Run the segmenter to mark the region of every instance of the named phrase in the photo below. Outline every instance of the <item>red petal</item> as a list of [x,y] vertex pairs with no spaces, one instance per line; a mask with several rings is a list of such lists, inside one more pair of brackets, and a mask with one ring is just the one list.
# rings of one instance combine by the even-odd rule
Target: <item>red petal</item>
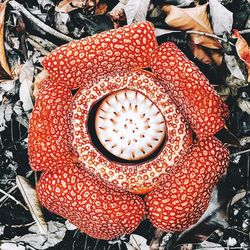
[[42,205],[51,211],[67,219],[82,231],[94,238],[110,240],[115,238],[124,234],[128,234],[135,230],[142,219],[145,212],[143,200],[139,197],[131,194],[129,192],[116,190],[108,187],[96,177],[87,173],[84,169],[81,169],[74,165],[71,165],[50,173],[43,174],[37,186],[37,193]]
[[220,141],[213,137],[207,137],[209,138],[199,140],[193,147],[189,153],[184,156],[174,171],[164,177],[160,186],[155,190],[146,196],[146,203],[149,213],[149,217],[152,222],[157,228],[168,231],[182,231],[198,221],[207,208],[211,192],[216,183],[227,167],[229,154],[227,149],[222,145]]
[[81,40],[71,42],[56,49],[47,56],[43,61],[44,68],[48,70],[52,78],[62,82],[70,88],[75,88],[86,85],[97,78],[119,70],[126,70],[138,67],[145,67],[149,66],[149,57],[152,51],[156,48],[157,44],[154,33],[154,28],[152,24],[148,22],[143,22],[123,27],[116,30],[107,31]]
[[224,120],[228,115],[228,110],[226,106],[207,79],[192,62],[188,60],[184,53],[180,51],[176,45],[172,43],[164,43],[153,53],[152,57],[151,66],[153,70],[163,82],[166,88],[170,93],[177,105],[182,109],[190,123],[194,131],[200,138],[215,134],[218,131],[224,126]]
[[45,80],[42,84],[30,121],[29,132],[29,158],[32,169],[37,170],[52,170],[63,167],[66,164],[72,161],[72,154],[70,151],[68,144],[68,133],[69,129],[68,116],[69,110],[72,100],[71,92],[59,85],[54,87],[49,80]]

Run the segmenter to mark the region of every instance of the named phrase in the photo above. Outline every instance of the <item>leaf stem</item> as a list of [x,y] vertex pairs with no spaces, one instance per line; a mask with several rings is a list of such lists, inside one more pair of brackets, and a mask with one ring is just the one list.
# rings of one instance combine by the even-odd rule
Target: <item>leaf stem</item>
[[[3,205],[4,201],[8,199],[8,197],[9,199],[11,195],[8,195],[9,194],[13,192],[17,189],[17,185],[14,186],[10,189],[9,190],[7,193],[7,195],[6,194],[2,197],[0,199],[0,207]],[[34,171],[30,171],[26,174],[26,178],[28,178],[33,172]]]
[[238,34],[245,34],[250,33],[250,29],[246,29],[238,32],[240,33]]
[[230,45],[235,46],[233,43],[224,38],[218,36],[214,34],[204,32],[191,30],[186,31],[187,34],[196,34],[205,36],[210,37],[215,39],[220,40],[224,42],[229,42]]
[[10,6],[16,10],[20,11],[23,15],[27,17],[30,21],[49,34],[52,35],[52,36],[64,41],[69,42],[73,40],[73,38],[69,37],[62,33],[52,28],[30,13],[23,5],[19,3],[14,0],[12,0],[8,2]]
[[250,152],[250,149],[248,149],[246,150],[237,152],[230,155],[231,156],[236,156]]
[[1,189],[0,188],[0,193],[5,194],[3,195],[7,196],[14,201],[19,205],[21,205],[25,210],[29,211],[29,209],[23,204],[11,195]]

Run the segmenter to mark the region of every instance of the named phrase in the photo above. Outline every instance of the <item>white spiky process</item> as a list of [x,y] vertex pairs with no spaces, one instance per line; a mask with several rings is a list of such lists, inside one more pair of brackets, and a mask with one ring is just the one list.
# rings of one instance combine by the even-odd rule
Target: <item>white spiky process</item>
[[155,104],[143,94],[138,91],[127,89],[123,89],[112,93],[105,98],[101,103],[96,113],[95,120],[95,128],[97,136],[103,146],[112,154],[119,158],[131,161],[141,160],[146,158],[153,154],[162,144],[166,135],[166,127],[163,115]]

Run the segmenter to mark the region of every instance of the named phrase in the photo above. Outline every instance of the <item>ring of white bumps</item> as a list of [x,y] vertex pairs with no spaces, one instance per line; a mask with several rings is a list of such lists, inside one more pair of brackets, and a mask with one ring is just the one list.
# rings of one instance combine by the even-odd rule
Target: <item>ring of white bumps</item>
[[166,132],[165,120],[162,114],[156,105],[143,94],[141,92],[128,89],[122,89],[111,94],[102,100],[95,117],[95,128],[97,136],[103,146],[112,154],[122,159],[133,161],[144,159],[153,154],[162,144],[165,138]]
[[[71,122],[71,139],[73,148],[78,158],[79,163],[89,171],[99,176],[111,186],[121,188],[129,191],[133,193],[141,194],[146,193],[155,188],[161,175],[171,170],[172,166],[177,163],[181,156],[189,147],[192,142],[190,128],[180,112],[171,100],[164,88],[152,74],[144,71],[134,71],[132,72],[121,72],[102,79],[89,85],[88,88],[82,88],[78,91],[73,100],[71,113],[69,115]],[[129,102],[134,109],[136,104],[131,103],[137,91],[138,101],[147,99],[144,104],[142,101],[142,107],[137,107],[138,111],[148,117],[151,113],[155,113],[157,119],[154,121],[162,124],[156,129],[160,131],[158,139],[154,130],[151,131],[159,141],[153,141],[150,135],[145,133],[145,138],[152,147],[144,147],[145,154],[150,156],[139,160],[139,165],[137,160],[127,160],[124,165],[124,159],[116,159],[113,157],[109,157],[110,149],[106,150],[107,152],[100,148],[92,132],[95,127],[95,123],[103,127],[111,126],[110,134],[115,128],[111,121],[109,125],[105,124],[103,120],[98,121],[100,112],[102,107],[112,113],[112,107],[103,105],[107,99],[111,106],[116,106],[118,113],[119,109],[115,99],[115,95],[119,95],[119,100],[125,99],[125,92],[127,92],[128,101],[121,106],[129,108]],[[110,138],[112,134],[102,135],[104,130],[100,129],[97,125],[96,135],[99,134],[99,139],[104,141]],[[131,122],[125,118],[118,126],[125,126],[124,122]],[[133,155],[137,158],[144,154],[140,152]],[[109,119],[114,119],[115,114],[113,113]],[[130,132],[126,134],[127,141]],[[117,152],[122,149],[122,142],[119,147],[121,147]],[[136,146],[139,151],[143,148]],[[152,110],[148,109],[152,104]],[[157,125],[151,123],[152,127]],[[114,140],[114,135],[112,135],[112,140]],[[141,133],[136,134],[140,137]],[[95,122],[95,117],[97,117],[97,121]],[[125,136],[125,133],[119,137]],[[100,105],[98,110],[98,103]],[[132,145],[134,151],[135,147]]]

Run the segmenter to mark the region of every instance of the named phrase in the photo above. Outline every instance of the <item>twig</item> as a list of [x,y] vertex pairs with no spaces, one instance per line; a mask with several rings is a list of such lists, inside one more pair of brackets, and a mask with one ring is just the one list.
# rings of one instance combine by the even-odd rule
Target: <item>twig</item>
[[229,42],[230,45],[235,46],[232,42],[230,42],[225,38],[220,37],[214,34],[204,32],[198,31],[189,30],[185,32],[188,34],[196,34],[205,36],[210,37],[215,39],[220,40],[224,42]]
[[19,224],[14,225],[16,224],[5,224],[6,228],[7,227],[15,228],[28,227],[36,223],[35,222],[35,221],[33,221],[28,223],[17,225]]
[[18,115],[14,118],[16,118],[16,122],[17,121],[25,127],[28,128],[29,124],[29,121],[27,117],[24,117],[20,115]]
[[14,0],[12,0],[8,2],[10,5],[10,6],[19,11],[31,21],[35,24],[40,28],[49,34],[55,37],[64,41],[68,42],[73,40],[73,38],[67,36],[55,30],[41,21],[41,20],[31,14],[25,7]]
[[[4,196],[0,198],[0,206],[0,207],[4,204],[1,204],[3,201],[4,203],[5,198],[7,200],[9,198],[10,198],[8,194],[12,193],[13,192],[17,189],[17,185],[13,186],[7,193],[7,195],[4,195]],[[30,171],[26,174],[26,178],[28,178],[33,172],[34,171]]]
[[28,38],[32,39],[33,41],[37,43],[41,46],[46,50],[50,52],[56,48],[57,46],[53,43],[47,40],[34,35],[28,34]]
[[25,210],[29,211],[29,209],[23,204],[14,197],[1,189],[0,188],[0,193],[5,194],[3,195],[7,196],[14,201],[19,205],[21,205]]
[[[17,189],[17,185],[13,186],[7,193],[7,194],[11,194],[13,192]],[[0,200],[0,208],[2,204],[1,203],[7,198],[9,197],[5,195],[1,197]]]
[[87,247],[88,235],[85,235],[84,249],[85,250],[87,249]]
[[27,40],[32,46],[40,52],[41,52],[42,55],[45,56],[50,53],[48,52],[50,51],[48,51],[42,47],[42,46],[35,41],[28,37]]
[[250,29],[246,29],[238,32],[240,33],[238,34],[245,34],[250,33]]
[[250,152],[250,149],[249,149],[235,153],[234,153],[229,156],[235,156],[243,154]]

